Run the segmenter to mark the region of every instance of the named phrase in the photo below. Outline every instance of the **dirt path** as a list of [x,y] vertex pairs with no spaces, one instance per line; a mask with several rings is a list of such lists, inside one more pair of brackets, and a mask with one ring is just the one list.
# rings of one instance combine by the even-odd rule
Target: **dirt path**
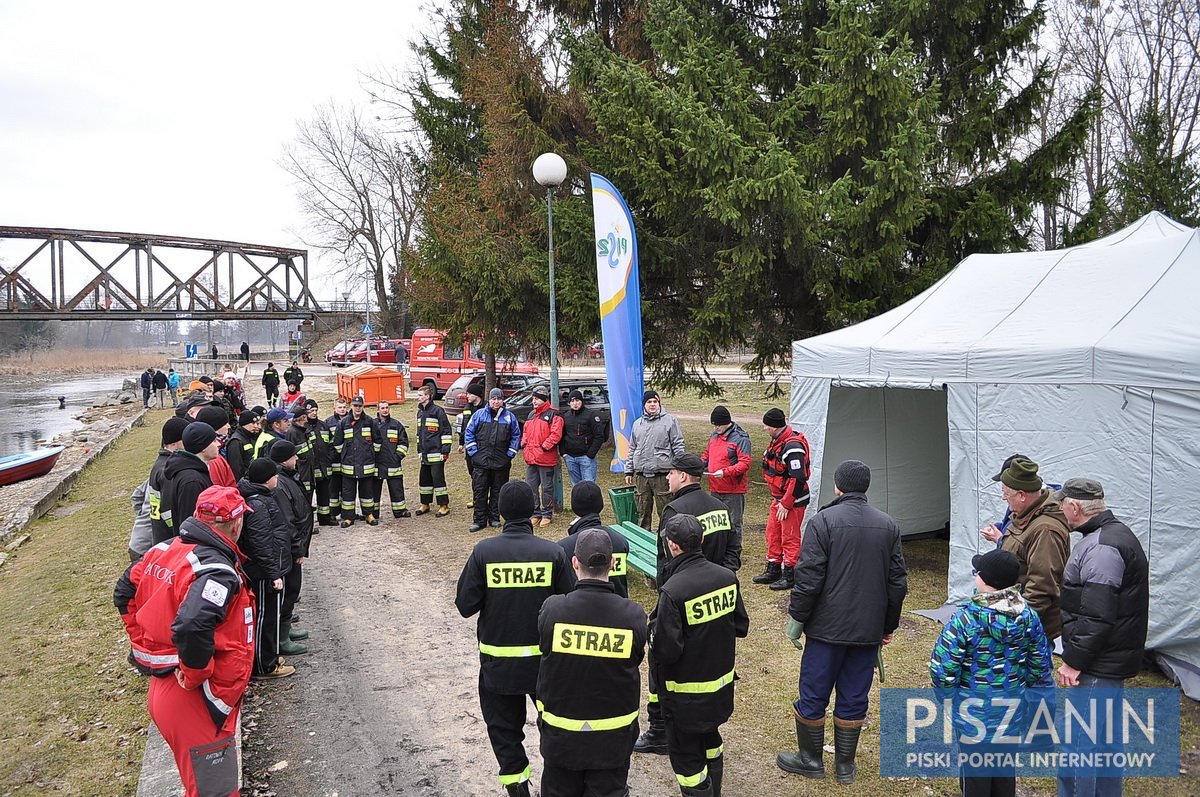
[[[289,661],[299,669],[293,678],[254,687],[246,702],[246,771],[257,788],[245,794],[320,797],[378,794],[429,795],[493,795],[502,793],[496,781],[496,764],[488,743],[477,700],[478,655],[474,643],[474,621],[460,618],[453,604],[454,583],[474,537],[458,532],[458,527],[427,519],[389,520],[374,528],[359,524],[349,531],[326,528],[314,539],[299,610],[303,626],[311,631],[310,653]],[[676,788],[666,758],[635,756],[630,785],[633,794],[672,793]],[[526,740],[536,780],[540,771],[532,706]],[[267,769],[286,759],[287,767],[268,773]]]

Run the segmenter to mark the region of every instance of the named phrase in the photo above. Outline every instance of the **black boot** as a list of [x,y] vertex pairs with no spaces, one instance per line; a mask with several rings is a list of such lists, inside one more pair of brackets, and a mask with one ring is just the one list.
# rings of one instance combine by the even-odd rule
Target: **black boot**
[[783,566],[779,579],[769,585],[771,590],[787,590],[792,588],[794,583],[794,567],[790,566]]
[[649,728],[639,736],[633,748],[634,752],[661,755],[666,755],[668,751],[667,738],[665,728],[665,720],[660,716],[656,718],[652,715],[649,719]]
[[752,581],[757,584],[771,584],[778,580],[781,574],[781,565],[777,562],[767,561],[765,570],[759,575],[754,577]]
[[712,784],[712,797],[721,797],[721,788],[723,777],[723,755],[708,761],[708,768],[709,778]]
[[680,786],[683,797],[713,797],[713,785],[710,777],[696,787],[690,787]]
[[798,752],[785,751],[777,754],[777,765],[785,771],[815,779],[824,779],[823,751],[825,728],[824,718],[817,720],[806,720],[797,716],[796,721],[797,743]]
[[839,720],[835,716],[835,736],[834,740],[835,752],[835,771],[838,784],[850,784],[854,783],[856,770],[855,759],[863,722],[862,720],[853,721]]
[[527,780],[516,784],[509,784],[505,786],[507,794],[511,797],[530,797],[529,784]]

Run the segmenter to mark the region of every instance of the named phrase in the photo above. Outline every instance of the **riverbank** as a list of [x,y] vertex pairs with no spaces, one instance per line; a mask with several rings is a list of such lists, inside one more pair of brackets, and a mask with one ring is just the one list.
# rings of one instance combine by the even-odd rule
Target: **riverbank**
[[76,375],[122,374],[134,378],[149,366],[161,366],[165,372],[167,360],[171,357],[180,355],[178,348],[167,349],[73,349],[54,348],[38,350],[0,358],[0,373],[7,381],[20,383],[45,381],[48,377]]

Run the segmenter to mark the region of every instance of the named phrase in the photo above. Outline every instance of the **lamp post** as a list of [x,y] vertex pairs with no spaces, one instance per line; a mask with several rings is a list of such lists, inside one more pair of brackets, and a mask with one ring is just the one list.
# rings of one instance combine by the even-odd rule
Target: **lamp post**
[[554,189],[566,179],[567,167],[564,159],[555,153],[544,153],[535,160],[532,169],[535,180],[541,185],[546,187],[548,222],[549,299],[550,364],[551,399],[555,408],[560,404],[559,388],[554,259],[552,200]]

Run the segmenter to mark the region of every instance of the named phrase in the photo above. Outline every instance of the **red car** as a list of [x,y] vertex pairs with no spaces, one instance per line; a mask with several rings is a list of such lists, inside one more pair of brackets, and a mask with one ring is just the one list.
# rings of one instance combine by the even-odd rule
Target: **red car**
[[[447,413],[454,414],[461,412],[466,406],[468,393],[467,389],[472,384],[484,384],[485,376],[484,372],[473,372],[458,377],[446,392],[443,405]],[[533,374],[506,373],[499,375],[499,385],[506,398],[532,384],[545,380]]]

